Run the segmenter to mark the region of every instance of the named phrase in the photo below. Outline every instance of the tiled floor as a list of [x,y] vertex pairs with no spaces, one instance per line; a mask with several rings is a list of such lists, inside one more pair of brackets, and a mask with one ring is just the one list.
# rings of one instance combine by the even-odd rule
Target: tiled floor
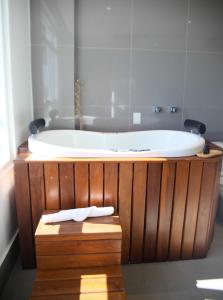
[[[123,266],[123,270],[125,281],[125,285],[129,300],[143,300],[147,299],[158,300],[181,300],[188,299],[186,300],[200,299],[223,300],[223,283],[220,287],[222,290],[200,289],[196,288],[196,280],[223,278],[223,225],[216,225],[214,240],[207,258],[199,260],[173,262],[159,263],[143,264]],[[35,276],[35,270],[22,270],[19,259],[13,270],[10,278],[4,290],[0,300],[27,300],[31,292],[32,283]]]

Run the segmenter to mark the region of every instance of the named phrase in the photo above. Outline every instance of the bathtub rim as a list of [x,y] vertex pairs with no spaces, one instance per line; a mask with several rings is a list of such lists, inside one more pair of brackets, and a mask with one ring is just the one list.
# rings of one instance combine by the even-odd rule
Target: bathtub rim
[[[165,133],[169,134],[173,133],[185,135],[189,136],[192,135],[196,138],[194,146],[187,146],[176,148],[176,147],[164,149],[153,149],[149,151],[123,151],[112,151],[107,149],[103,150],[99,149],[90,149],[66,147],[64,146],[49,144],[47,142],[38,140],[38,135],[30,135],[28,139],[28,149],[31,148],[31,153],[36,156],[40,156],[46,158],[91,158],[130,158],[134,159],[137,158],[173,158],[190,157],[195,155],[202,150],[205,144],[205,140],[202,136],[188,132],[184,131],[176,130],[146,130],[123,132],[107,132],[91,131],[68,129],[60,129],[56,130],[46,130],[39,133],[40,134],[46,132],[47,134],[51,132],[73,131],[80,132],[87,135],[90,134],[113,135],[120,134],[118,135],[127,134],[134,134],[148,132],[153,132],[154,134]],[[32,150],[35,148],[35,144],[40,145],[41,150],[37,153],[39,151]],[[49,149],[50,155],[46,154],[46,146]],[[92,155],[88,154],[92,152]],[[31,144],[29,147],[29,143]],[[64,152],[64,154],[60,153]]]

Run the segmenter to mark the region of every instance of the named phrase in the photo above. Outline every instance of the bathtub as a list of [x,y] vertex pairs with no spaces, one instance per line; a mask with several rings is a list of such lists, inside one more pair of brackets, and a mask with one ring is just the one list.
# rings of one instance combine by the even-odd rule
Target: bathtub
[[157,262],[159,261],[201,258],[206,255],[213,237],[217,202],[218,184],[220,176],[221,156],[205,158],[196,156],[191,156],[202,150],[204,143],[204,139],[197,135],[178,131],[152,131],[121,133],[102,133],[70,130],[42,131],[43,132],[29,137],[29,148],[34,154],[23,150],[14,161],[15,169],[15,185],[16,203],[20,235],[22,261],[24,267],[35,267],[35,252],[33,247],[34,233],[42,211],[47,210],[58,210],[78,207],[99,206],[114,206],[120,217],[123,231],[122,258],[123,263]]
[[48,157],[121,157],[178,157],[195,155],[203,149],[205,141],[201,136],[183,131],[160,130],[114,133],[106,133],[86,131],[76,130],[48,130],[29,136],[28,143],[29,151],[35,154]]

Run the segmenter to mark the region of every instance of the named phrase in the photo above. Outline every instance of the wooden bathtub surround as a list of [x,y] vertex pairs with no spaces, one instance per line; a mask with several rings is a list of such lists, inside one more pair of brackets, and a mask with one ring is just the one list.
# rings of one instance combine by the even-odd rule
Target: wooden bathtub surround
[[120,218],[123,233],[122,248],[122,263],[133,263],[172,260],[200,258],[206,255],[212,239],[214,227],[218,195],[218,186],[220,177],[221,155],[212,158],[186,157],[175,159],[158,158],[118,159],[82,159],[42,159],[26,153],[21,153],[15,161],[15,171],[16,197],[23,267],[35,268],[34,241],[34,233],[43,210],[53,210],[84,207],[92,205],[102,206],[113,205]]
[[118,216],[108,216],[110,217],[90,218],[83,222],[77,223],[73,221],[63,222],[51,224],[44,224],[40,221],[35,233],[35,237],[37,268],[37,273],[33,288],[31,300],[70,299],[97,300],[118,299],[122,300],[126,299],[122,275],[120,266],[121,260],[121,246],[122,232]]

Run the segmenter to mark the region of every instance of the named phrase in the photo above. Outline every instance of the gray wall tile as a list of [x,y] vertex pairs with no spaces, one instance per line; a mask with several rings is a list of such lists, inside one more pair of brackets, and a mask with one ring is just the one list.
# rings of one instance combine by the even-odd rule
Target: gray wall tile
[[131,0],[123,0],[119,1],[115,0],[110,0],[106,1],[102,0],[96,0],[92,1],[86,0],[77,0],[77,9],[78,13],[77,16],[78,20],[77,43],[79,47],[116,48],[130,48],[130,18]]
[[133,21],[133,48],[154,49],[164,49],[185,50],[186,19],[187,17],[187,0],[134,0]]
[[[185,0],[76,0],[76,12],[74,21],[74,0],[31,0],[32,50],[32,70],[35,117],[45,116],[51,123],[52,128],[74,128],[73,116],[74,106],[74,73],[82,81],[81,92],[81,106],[84,128],[88,130],[115,131],[157,129],[183,129],[183,122],[186,117],[200,120],[207,124],[208,131],[206,136],[210,138],[223,138],[223,125],[222,121],[223,107],[223,42],[222,38],[223,30],[223,4],[221,0],[199,0],[195,1]],[[141,112],[141,125],[133,125],[132,112]],[[153,105],[162,106],[163,112],[158,114],[153,113]],[[171,105],[177,106],[179,110],[174,114],[169,113],[167,108]],[[74,33],[76,29],[76,39],[74,42]]]
[[223,106],[219,107],[220,106],[214,107],[207,107],[203,105],[204,106],[198,107],[189,107],[185,108],[184,113],[184,118],[197,119],[206,124],[207,130],[205,137],[211,140],[223,140],[223,117],[222,119],[223,113]]
[[33,90],[34,104],[40,106],[44,105],[48,102],[62,103],[65,105],[72,105],[74,102],[74,58],[74,47],[62,47],[64,46],[54,48],[45,46],[32,46],[32,70]]
[[194,53],[189,53],[188,58],[187,81],[185,96],[185,107],[192,106],[197,107],[201,107],[205,106],[206,108],[215,106],[216,107],[223,108],[223,53],[221,54]]
[[129,111],[129,107],[127,106],[114,106],[112,107],[108,106],[84,106],[82,109],[83,121],[83,125],[84,129],[89,130],[102,131],[106,132],[119,131],[127,131],[129,127],[129,117],[128,119]]
[[223,14],[223,0],[197,0],[195,1],[190,1],[190,17],[189,34],[189,38],[188,45],[190,50],[206,51],[217,52],[223,52],[223,38],[222,40],[223,32],[223,22],[222,18]]
[[72,0],[35,0],[31,0],[31,36],[32,44],[62,45],[74,45],[74,1]]
[[109,106],[116,105],[124,105],[129,104],[129,76],[130,50],[109,50],[78,48],[78,63],[79,77],[83,82],[81,90],[81,97],[82,105],[105,105]]
[[134,50],[132,57],[132,77],[131,81],[132,85],[132,104],[137,105],[137,104],[150,105],[173,105],[181,107],[182,103],[183,95],[184,73],[185,53],[154,51],[142,51]]
[[35,112],[34,117],[37,118],[44,118],[46,122],[46,127],[50,129],[74,129],[75,125],[74,124],[74,118],[73,107],[71,106],[60,106],[57,104],[53,103],[49,103],[44,106],[35,106],[34,109]]

